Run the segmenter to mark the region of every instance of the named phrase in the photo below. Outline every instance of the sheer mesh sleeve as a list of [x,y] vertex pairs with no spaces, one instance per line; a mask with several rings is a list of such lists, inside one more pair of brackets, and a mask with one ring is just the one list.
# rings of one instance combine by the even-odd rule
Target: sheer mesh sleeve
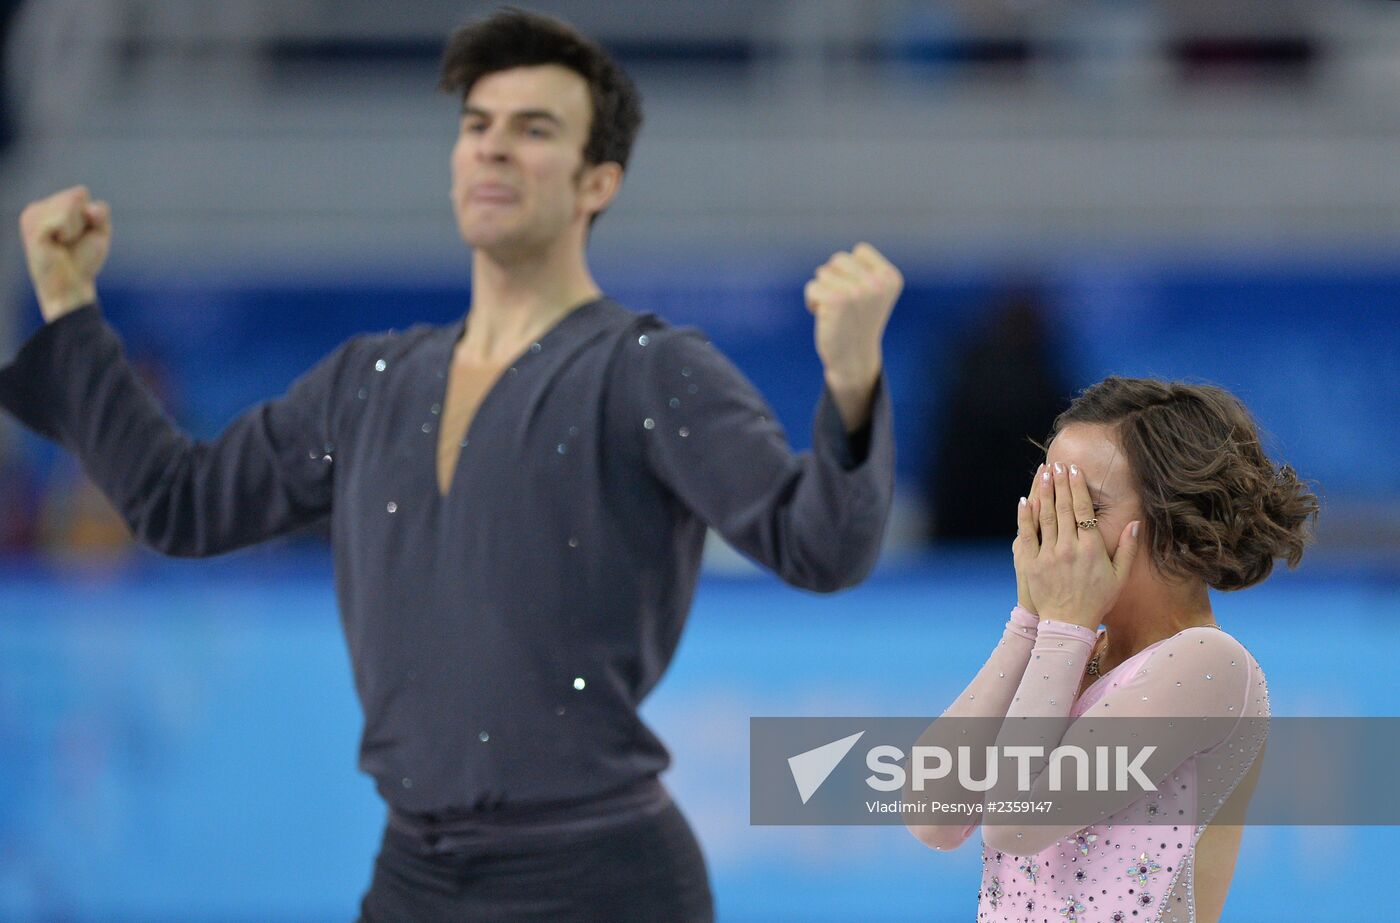
[[[1050,768],[1050,755],[1058,746],[1076,747],[1090,754],[1103,747],[1154,748],[1139,770],[1160,792],[1186,760],[1197,759],[1197,803],[1209,811],[1224,801],[1248,770],[1263,743],[1262,723],[1245,719],[1268,718],[1267,694],[1259,666],[1236,639],[1212,626],[1187,629],[1153,646],[1137,669],[1115,677],[1112,672],[1086,691],[1078,708],[1075,697],[1095,635],[1079,626],[1048,620],[1040,623],[1035,644],[996,741],[997,746],[1039,746],[1045,755],[1028,759],[1028,790],[1015,778],[1001,778],[987,798],[1015,798],[1056,803],[1058,809],[1029,823],[1016,816],[986,820],[983,837],[989,847],[1019,855],[1032,855],[1085,827],[1103,821],[1151,797],[1139,787],[1113,785],[1065,796],[1066,782],[1052,789]],[[1073,816],[1073,822],[1055,823],[1056,815]]]
[[[1018,606],[1012,610],[1001,637],[983,666],[969,684],[920,739],[919,745],[968,746],[978,750],[994,743],[999,723],[990,720],[1004,717],[1013,700],[1036,641],[1038,616]],[[976,830],[979,820],[968,823],[937,825],[910,825],[910,830],[925,844],[940,850],[950,850],[959,846]],[[953,779],[947,779],[941,787],[936,781],[926,782],[922,791],[916,794],[907,792],[906,797],[949,802],[966,800]],[[989,719],[985,721],[959,721],[968,718]]]

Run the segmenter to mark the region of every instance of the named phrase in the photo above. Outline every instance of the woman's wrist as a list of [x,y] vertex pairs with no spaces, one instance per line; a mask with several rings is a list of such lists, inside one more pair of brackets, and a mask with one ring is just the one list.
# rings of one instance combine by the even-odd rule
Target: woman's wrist
[[1039,620],[1038,631],[1040,638],[1056,636],[1074,639],[1083,641],[1091,646],[1097,638],[1097,632],[1085,625],[1046,617]]

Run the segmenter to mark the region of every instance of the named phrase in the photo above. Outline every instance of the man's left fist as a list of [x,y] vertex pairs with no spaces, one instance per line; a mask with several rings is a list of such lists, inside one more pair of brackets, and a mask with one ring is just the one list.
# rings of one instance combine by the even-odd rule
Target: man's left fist
[[838,252],[819,268],[804,289],[805,303],[815,317],[815,342],[829,383],[859,388],[872,386],[882,366],[881,341],[886,323],[903,287],[903,277],[893,264],[868,243],[860,243],[850,252]]

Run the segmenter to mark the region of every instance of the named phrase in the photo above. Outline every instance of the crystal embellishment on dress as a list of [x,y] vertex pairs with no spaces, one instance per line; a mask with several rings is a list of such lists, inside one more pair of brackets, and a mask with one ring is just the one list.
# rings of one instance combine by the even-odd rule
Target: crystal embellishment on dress
[[986,891],[986,895],[989,904],[992,909],[997,909],[1004,894],[999,877],[993,876]]
[[1075,835],[1072,839],[1082,855],[1088,856],[1091,844],[1098,839],[1098,835],[1090,833],[1087,834],[1082,832]]
[[1085,910],[1085,906],[1075,897],[1064,898],[1064,905],[1059,908],[1060,915],[1064,917],[1068,923],[1078,923],[1079,917],[1077,915]]
[[1161,870],[1161,866],[1144,852],[1128,867],[1128,876],[1137,880],[1139,884],[1143,885],[1147,884],[1150,876],[1157,873]]
[[1018,868],[1028,879],[1033,885],[1036,881],[1036,877],[1039,872],[1040,868],[1039,864],[1035,862],[1033,858],[1026,858]]

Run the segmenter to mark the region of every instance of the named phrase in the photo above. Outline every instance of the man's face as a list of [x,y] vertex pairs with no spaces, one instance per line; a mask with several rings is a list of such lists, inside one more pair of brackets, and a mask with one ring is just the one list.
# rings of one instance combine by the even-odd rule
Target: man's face
[[591,102],[586,81],[576,73],[557,64],[509,69],[485,75],[469,89],[451,159],[452,181],[451,195],[460,233],[468,245],[512,257],[545,249],[571,228],[585,229],[592,204],[581,184],[584,174],[582,154],[590,127]]

